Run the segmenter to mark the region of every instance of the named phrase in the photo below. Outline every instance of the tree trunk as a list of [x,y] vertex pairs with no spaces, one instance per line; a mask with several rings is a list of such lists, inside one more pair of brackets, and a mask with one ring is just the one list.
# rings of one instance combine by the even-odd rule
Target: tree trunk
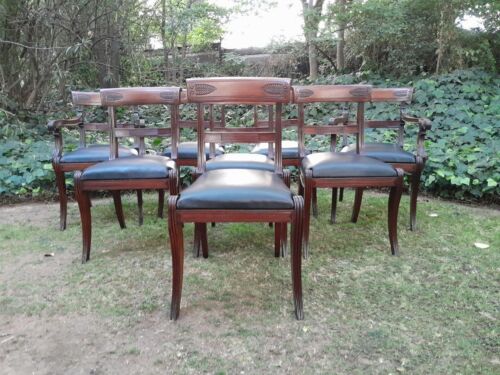
[[308,48],[309,68],[309,76],[310,80],[316,80],[318,76],[318,66],[317,51],[315,45],[315,40],[317,36],[320,19],[321,21],[322,8],[324,0],[316,0],[315,4],[313,0],[301,0],[303,8],[304,28],[304,34]]
[[345,30],[346,24],[342,17],[345,15],[345,10],[346,0],[337,0],[337,4],[339,5],[339,9],[340,15],[338,24],[337,43],[337,50],[336,54],[337,60],[337,68],[341,73],[345,68],[345,56],[344,52],[345,46]]

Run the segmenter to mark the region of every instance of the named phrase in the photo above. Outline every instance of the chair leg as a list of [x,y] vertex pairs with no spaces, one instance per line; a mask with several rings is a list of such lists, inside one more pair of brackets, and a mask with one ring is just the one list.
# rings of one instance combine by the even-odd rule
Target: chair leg
[[310,180],[306,178],[304,182],[305,183],[304,192],[304,212],[303,235],[303,257],[306,259],[309,253],[309,240],[310,220],[310,216],[312,200],[312,194],[313,188],[311,185]]
[[337,196],[338,188],[332,188],[331,207],[331,218],[330,220],[332,224],[335,224],[336,220],[337,202]]
[[60,230],[65,230],[67,221],[67,194],[65,180],[65,176],[64,172],[60,171],[56,171],[54,168],[56,180],[56,184],[58,189],[59,200],[60,210]]
[[200,223],[200,227],[199,231],[202,254],[205,259],[208,258],[208,246],[207,227],[207,223]]
[[80,213],[82,232],[82,263],[86,263],[90,259],[91,241],[91,211],[90,198],[87,191],[82,191],[81,186],[80,180],[79,180],[81,172],[79,171],[75,173],[75,191]]
[[302,289],[301,266],[301,249],[303,242],[302,236],[304,232],[303,228],[304,220],[304,202],[302,197],[298,196],[294,196],[294,203],[295,211],[294,218],[292,222],[292,245],[291,264],[292,280],[294,300],[295,314],[298,320],[304,320]]
[[397,232],[397,226],[398,214],[399,206],[402,194],[402,182],[395,186],[391,187],[390,192],[388,206],[388,224],[389,238],[391,250],[392,255],[399,255],[399,248]]
[[163,189],[159,189],[158,192],[158,209],[157,216],[158,218],[162,218],[164,217],[163,212],[164,212],[164,208],[165,190]]
[[341,202],[343,201],[344,193],[344,188],[340,188],[338,201]]
[[287,223],[285,222],[286,223],[282,223],[281,234],[281,256],[284,257],[287,255],[287,239],[288,235],[287,230]]
[[136,190],[137,194],[138,212],[138,224],[141,225],[143,224],[143,217],[144,219],[143,210],[143,199],[142,190]]
[[303,198],[304,194],[304,188],[300,180],[298,182],[298,195],[302,196]]
[[274,224],[274,231],[275,239],[274,256],[278,258],[281,254],[281,226],[282,224],[277,222],[275,223]]
[[168,223],[169,231],[170,243],[172,258],[172,293],[170,317],[171,320],[177,320],[179,315],[183,280],[184,249],[183,238],[183,232],[181,223],[177,220],[176,213],[176,208],[177,196],[171,196],[168,201],[169,217]]
[[411,184],[410,207],[410,231],[416,231],[417,228],[416,223],[417,200],[419,191],[421,171],[415,171],[411,176]]
[[201,236],[200,235],[200,223],[194,223],[194,230],[193,249],[193,257],[197,258],[198,257],[200,256]]
[[357,222],[361,206],[363,194],[363,188],[356,188],[355,191],[355,196],[352,213],[351,218],[351,222],[355,223]]
[[317,188],[313,188],[312,191],[312,213],[315,218],[319,217],[318,216],[318,212],[317,195]]
[[115,190],[111,192],[112,194],[115,208],[115,212],[121,229],[123,229],[126,227],[125,222],[122,204],[121,197],[121,192],[117,190]]

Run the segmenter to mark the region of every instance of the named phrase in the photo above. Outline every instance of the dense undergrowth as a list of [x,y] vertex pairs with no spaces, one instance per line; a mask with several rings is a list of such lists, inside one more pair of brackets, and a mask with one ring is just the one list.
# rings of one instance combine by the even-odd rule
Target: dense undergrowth
[[[428,133],[426,148],[429,157],[423,176],[423,189],[438,196],[457,199],[492,200],[497,201],[500,193],[500,79],[497,74],[471,69],[438,76],[416,77],[406,80],[393,80],[370,74],[347,75],[321,78],[317,83],[370,83],[377,87],[394,87],[413,86],[415,91],[413,103],[409,110],[413,115],[429,117],[434,127]],[[71,116],[67,108],[62,108],[61,112],[34,116],[0,112],[0,197],[7,199],[15,197],[52,196],[56,195],[51,159],[54,141],[46,128],[46,119]],[[398,118],[399,108],[390,104],[369,104],[366,111],[367,118]],[[324,121],[335,115],[336,109],[331,106],[318,104],[311,107],[308,114],[317,121]],[[253,113],[238,107],[232,115],[235,123],[248,125],[253,120]],[[157,125],[163,122],[161,108],[144,108],[144,117]],[[404,146],[409,150],[415,150],[417,128],[408,125]],[[309,147],[315,150],[327,150],[329,140],[316,137],[308,140]],[[394,139],[393,131],[371,131],[367,138],[388,141]],[[77,147],[77,133],[67,132],[64,145],[69,149]],[[285,111],[285,117],[296,117],[296,107],[288,106]],[[193,117],[196,112],[186,107],[182,112],[183,117]],[[154,141],[149,146],[158,151],[164,146]],[[97,110],[92,116],[103,119],[103,110]],[[295,138],[293,131],[286,130],[285,138]],[[194,137],[191,132],[183,132],[185,138]],[[68,174],[68,182],[71,187],[72,180]]]

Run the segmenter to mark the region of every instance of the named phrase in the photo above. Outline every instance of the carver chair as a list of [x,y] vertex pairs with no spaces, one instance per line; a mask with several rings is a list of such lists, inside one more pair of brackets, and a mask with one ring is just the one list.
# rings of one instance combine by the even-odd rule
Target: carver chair
[[[309,246],[310,214],[313,188],[332,188],[332,203],[337,201],[337,189],[344,187],[390,187],[388,210],[388,226],[391,251],[393,255],[398,254],[399,249],[397,237],[397,218],[403,183],[403,171],[390,165],[358,153],[353,154],[339,153],[333,151],[313,153],[305,156],[304,139],[305,134],[326,135],[333,136],[332,144],[336,144],[336,136],[344,134],[353,134],[357,135],[359,151],[359,135],[363,132],[364,120],[364,103],[370,100],[371,86],[363,85],[318,85],[314,86],[293,86],[293,101],[298,104],[299,132],[299,144],[302,161],[300,172],[300,184],[299,189],[304,198],[305,211],[304,234],[304,257],[308,254]],[[348,102],[357,103],[357,123],[344,124],[342,118],[330,125],[310,125],[305,122],[305,105],[318,102]],[[336,219],[336,203],[332,208],[331,219],[333,224]]]
[[[180,88],[174,87],[139,88],[127,88],[105,89],[101,90],[101,96],[102,104],[108,108],[112,136],[110,145],[112,159],[107,161],[96,164],[84,170],[75,173],[75,189],[81,217],[83,245],[82,260],[83,264],[89,260],[91,247],[91,217],[90,192],[101,190],[112,191],[115,207],[121,228],[125,228],[125,224],[120,195],[120,190],[141,190],[145,189],[166,190],[175,195],[178,190],[177,168],[174,160],[160,155],[146,155],[144,137],[171,137],[175,155],[177,142],[176,137],[177,113],[180,96]],[[116,107],[160,104],[170,106],[171,117],[171,128],[116,128]],[[140,138],[139,149],[139,157],[117,158],[118,152],[118,139],[125,137],[136,137]]]
[[[169,197],[169,229],[172,257],[173,282],[172,286],[171,319],[177,319],[179,315],[183,278],[184,249],[183,234],[183,224],[189,222],[195,223],[195,242],[199,241],[203,256],[208,258],[207,223],[215,221],[220,222],[270,222],[275,224],[275,256],[281,255],[286,238],[287,222],[292,224],[292,252],[291,261],[295,314],[298,319],[303,319],[301,274],[301,261],[303,202],[302,198],[293,194],[283,180],[283,172],[281,160],[281,127],[282,105],[290,100],[290,79],[276,78],[211,78],[187,79],[189,101],[197,104],[198,165],[197,170],[199,176],[193,184],[175,196]],[[246,143],[273,142],[275,152],[271,170],[264,170],[256,168],[221,168],[209,170],[205,150],[206,143],[223,143]],[[275,120],[266,127],[205,129],[204,124],[205,107],[211,104],[224,105],[262,105],[273,106]]]
[[[49,121],[48,126],[49,131],[53,133],[55,141],[55,146],[52,158],[52,164],[55,174],[58,191],[60,208],[60,229],[65,231],[67,223],[67,193],[65,177],[65,172],[72,172],[85,169],[90,166],[109,159],[110,153],[109,148],[109,144],[93,144],[87,145],[86,141],[89,132],[93,132],[109,133],[110,127],[108,123],[93,123],[86,122],[84,108],[91,106],[101,106],[101,100],[99,92],[79,92],[73,91],[72,98],[73,105],[77,107],[78,113],[77,118]],[[65,129],[77,129],[79,132],[79,146],[76,150],[68,152],[64,152],[63,131]],[[123,146],[119,146],[118,153],[120,157],[125,157],[137,155],[137,151],[133,148]],[[122,127],[133,127],[135,124],[121,124]]]
[[[417,201],[422,171],[425,165],[427,157],[424,147],[424,143],[427,131],[431,129],[431,122],[425,118],[418,118],[410,116],[406,113],[407,107],[411,101],[413,92],[413,88],[380,88],[376,89],[372,89],[371,98],[371,102],[378,103],[392,103],[399,104],[399,119],[395,120],[365,120],[365,129],[372,128],[378,129],[383,128],[394,129],[397,133],[397,139],[396,143],[364,143],[365,136],[361,137],[360,154],[371,157],[390,164],[396,168],[400,168],[410,176],[410,228],[412,231],[416,230],[416,221]],[[409,152],[403,149],[405,128],[407,124],[418,124],[418,129],[416,147],[416,153]],[[356,221],[360,210],[363,192],[362,188],[356,188],[354,209],[352,215],[352,220]],[[351,144],[345,146],[341,151],[350,154],[356,153],[356,144]],[[343,196],[342,191],[339,200]]]

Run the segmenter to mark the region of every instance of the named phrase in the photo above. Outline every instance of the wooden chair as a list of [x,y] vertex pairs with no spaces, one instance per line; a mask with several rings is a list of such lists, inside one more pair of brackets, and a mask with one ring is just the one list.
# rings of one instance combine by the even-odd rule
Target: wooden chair
[[[183,129],[192,129],[196,130],[198,121],[190,119],[181,119],[179,116],[178,123],[178,127],[179,131],[178,135],[179,143],[178,143],[176,160],[178,167],[188,166],[192,167],[196,167],[198,158],[197,154],[198,150],[197,143],[196,141],[181,141],[181,136],[180,131]],[[224,109],[223,105],[221,110],[222,114],[222,117],[220,121],[215,121],[214,116],[213,105],[209,105],[209,119],[204,121],[205,128],[212,129],[216,127],[225,127],[224,118]],[[210,150],[212,150],[213,155],[217,156],[226,153],[223,147],[217,144],[210,144],[206,149],[206,158],[210,159]],[[187,94],[187,90],[181,90],[181,105],[188,105]],[[172,157],[172,147],[170,145],[164,149],[163,156]]]
[[[293,101],[299,105],[299,144],[302,161],[300,172],[300,184],[299,188],[304,197],[305,212],[304,233],[304,256],[308,254],[309,242],[310,213],[313,188],[332,188],[333,193],[332,202],[336,202],[337,189],[344,187],[390,187],[388,223],[390,245],[392,254],[396,255],[399,250],[397,238],[397,217],[402,190],[403,178],[403,171],[390,165],[366,156],[355,154],[338,153],[333,151],[314,153],[306,156],[304,149],[304,134],[328,135],[333,136],[332,144],[336,144],[336,137],[340,134],[357,134],[359,151],[359,135],[363,133],[364,119],[364,103],[370,100],[371,86],[361,85],[348,85],[342,86],[329,85],[317,86],[293,86]],[[350,102],[357,103],[357,122],[353,124],[343,124],[341,119],[331,125],[305,125],[305,104],[316,102]],[[333,204],[331,218],[335,223],[336,205]]]
[[[174,87],[156,87],[154,88],[128,88],[106,89],[101,90],[101,96],[102,104],[108,108],[112,136],[110,144],[112,159],[107,161],[96,164],[84,170],[75,173],[75,189],[81,217],[83,244],[82,263],[88,261],[90,257],[91,241],[91,228],[90,191],[107,190],[112,192],[121,228],[125,228],[125,223],[121,203],[120,190],[139,190],[148,189],[161,190],[167,190],[172,194],[176,194],[178,190],[177,168],[174,160],[160,155],[145,155],[144,137],[171,137],[175,155],[177,141],[176,137],[177,113],[180,96],[180,88]],[[156,104],[170,105],[171,115],[171,128],[146,128],[120,129],[116,127],[116,107]],[[118,158],[118,140],[122,137],[140,137],[139,157]]]
[[[303,319],[301,275],[301,260],[303,201],[301,197],[294,196],[283,180],[287,174],[282,170],[281,155],[281,129],[282,105],[290,100],[290,79],[274,78],[201,78],[187,80],[189,102],[197,104],[198,163],[197,170],[199,176],[194,183],[179,194],[169,198],[169,229],[172,257],[173,282],[172,286],[171,319],[177,319],[179,315],[183,278],[184,249],[183,240],[183,223],[190,222],[195,223],[195,242],[199,240],[204,258],[208,256],[207,223],[215,221],[220,222],[275,222],[275,256],[280,256],[286,237],[287,222],[292,224],[292,278],[296,318]],[[272,170],[244,168],[217,169],[207,170],[205,143],[229,143],[227,142],[244,143],[273,142],[275,151]],[[204,129],[204,107],[212,104],[233,105],[231,104],[270,105],[274,107],[275,120],[267,128],[238,128]]]
[[[427,157],[424,147],[424,143],[427,131],[431,129],[431,122],[425,118],[418,118],[410,116],[406,113],[407,107],[411,101],[413,92],[413,88],[381,88],[377,89],[373,89],[371,95],[371,102],[380,103],[394,103],[399,104],[400,114],[400,118],[396,120],[369,120],[365,121],[365,128],[385,128],[394,129],[398,134],[396,143],[364,143],[364,135],[361,139],[361,145],[360,154],[377,159],[390,164],[396,168],[400,168],[410,176],[411,185],[410,206],[410,228],[412,231],[416,230],[416,222],[417,200],[420,184],[421,174],[424,168]],[[418,129],[416,147],[416,154],[403,150],[405,126],[408,124],[418,124]],[[356,221],[359,214],[363,192],[363,188],[356,189],[354,209],[352,216],[353,221]],[[356,144],[351,144],[344,147],[341,152],[352,153],[356,153]],[[339,199],[340,200],[343,195],[342,189]]]
[[[65,172],[72,172],[85,169],[95,164],[109,159],[110,154],[109,149],[109,144],[93,144],[87,145],[86,141],[88,132],[95,131],[100,132],[109,133],[110,127],[108,123],[89,123],[85,121],[85,107],[94,106],[101,106],[101,100],[99,92],[72,92],[73,105],[78,108],[78,116],[71,119],[53,120],[48,123],[48,130],[53,133],[55,141],[55,146],[52,158],[52,163],[55,174],[59,197],[60,211],[60,230],[66,229],[67,221],[67,194],[65,178]],[[63,128],[70,129],[77,129],[79,132],[79,146],[76,150],[69,152],[63,152]],[[124,157],[137,155],[137,150],[130,148],[121,145],[118,150],[120,157]],[[126,123],[120,126],[127,127]],[[128,126],[134,126],[132,123]]]

